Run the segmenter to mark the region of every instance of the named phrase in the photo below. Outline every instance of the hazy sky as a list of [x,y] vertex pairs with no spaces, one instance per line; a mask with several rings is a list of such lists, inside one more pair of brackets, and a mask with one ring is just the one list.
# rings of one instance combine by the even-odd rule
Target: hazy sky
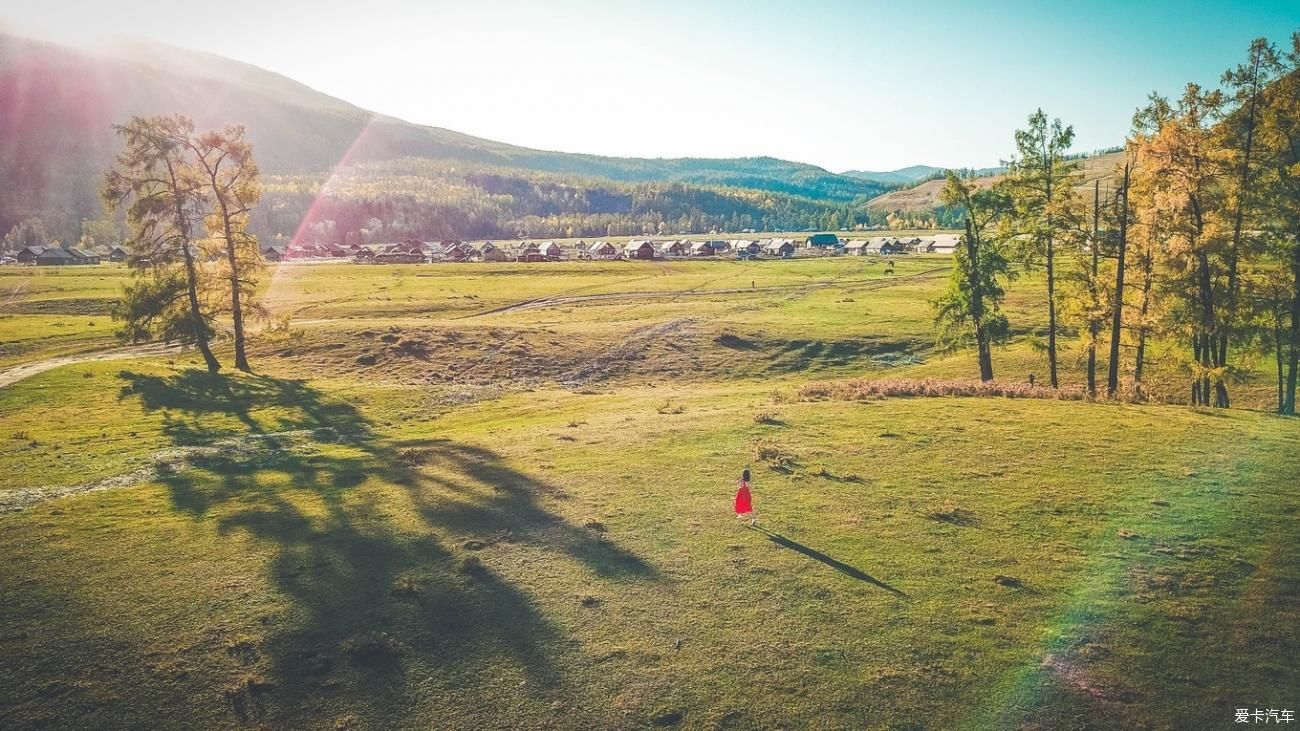
[[814,163],[838,171],[850,168],[887,169],[919,163],[947,166],[991,166],[1009,154],[1013,130],[1037,106],[1075,125],[1080,151],[1121,143],[1133,110],[1151,89],[1176,94],[1187,81],[1215,84],[1224,68],[1241,62],[1250,39],[1263,35],[1281,43],[1300,26],[1300,0],[1260,0],[1216,3],[1095,0],[1088,2],[919,2],[708,0],[597,1],[431,0],[223,0],[220,14],[202,15],[209,5],[151,0],[5,2],[0,22],[58,40],[85,42],[124,37],[145,38],[221,54],[273,70],[360,106],[416,122],[532,147],[625,156],[729,156],[768,155]]

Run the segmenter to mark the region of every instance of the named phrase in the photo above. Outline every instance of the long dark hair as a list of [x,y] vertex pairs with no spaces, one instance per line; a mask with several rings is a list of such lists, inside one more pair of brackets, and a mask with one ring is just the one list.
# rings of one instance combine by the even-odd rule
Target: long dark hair
[[747,483],[750,479],[750,469],[744,469],[742,473],[742,481]]

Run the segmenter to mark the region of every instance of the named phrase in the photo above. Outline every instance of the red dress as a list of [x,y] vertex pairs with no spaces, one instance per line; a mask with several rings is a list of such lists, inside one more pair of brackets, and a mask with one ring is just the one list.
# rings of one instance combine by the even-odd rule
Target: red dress
[[736,494],[734,505],[735,512],[739,515],[748,514],[752,512],[752,500],[749,487],[746,482],[741,481],[740,486]]

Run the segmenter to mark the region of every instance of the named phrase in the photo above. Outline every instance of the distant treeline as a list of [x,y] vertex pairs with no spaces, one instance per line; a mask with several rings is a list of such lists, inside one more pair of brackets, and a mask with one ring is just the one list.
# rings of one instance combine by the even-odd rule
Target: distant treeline
[[354,166],[337,171],[327,180],[308,175],[268,177],[263,204],[255,212],[252,227],[264,237],[293,237],[310,242],[367,243],[406,239],[548,237],[586,237],[710,231],[839,229],[872,223],[860,200],[849,202],[815,201],[804,197],[752,189],[672,183],[630,183],[571,177],[504,168],[466,167],[447,162],[413,158]]

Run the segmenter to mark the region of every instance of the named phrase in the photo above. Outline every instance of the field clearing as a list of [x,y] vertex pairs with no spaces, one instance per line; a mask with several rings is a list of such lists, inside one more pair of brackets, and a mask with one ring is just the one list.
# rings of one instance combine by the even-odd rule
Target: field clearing
[[[973,356],[935,352],[929,304],[945,283],[945,258],[907,257],[886,277],[880,264],[848,257],[780,262],[574,263],[525,265],[285,266],[262,282],[275,315],[293,315],[288,332],[260,332],[253,343],[254,375],[205,375],[191,353],[65,365],[0,388],[0,553],[0,728],[115,727],[1125,729],[1227,728],[1236,707],[1294,707],[1300,641],[1300,429],[1296,422],[1242,409],[1211,413],[1173,406],[1002,399],[904,398],[864,402],[800,401],[799,387],[823,378],[973,376]],[[1042,324],[1040,282],[1020,279],[1009,304],[1018,339],[995,355],[999,376],[1015,382],[1045,370],[1031,337]],[[98,275],[47,281],[37,269],[12,314],[12,334],[52,329],[29,304],[50,299],[108,302],[114,267]],[[734,523],[729,501],[741,468],[754,470],[758,529]],[[1267,400],[1270,372],[1239,385],[1238,401]],[[1079,383],[1078,351],[1068,350],[1063,378]],[[549,298],[549,306],[500,308]]]
[[[367,267],[359,277],[355,264],[282,265],[268,278],[266,304],[278,313],[306,319],[356,314],[381,307],[387,316],[456,317],[483,313],[497,308],[541,298],[646,292],[690,293],[715,290],[796,287],[885,277],[880,258],[858,258],[816,258],[773,261],[700,260],[452,264],[444,265],[391,265]],[[936,268],[935,260],[918,257],[896,262],[896,275]]]

